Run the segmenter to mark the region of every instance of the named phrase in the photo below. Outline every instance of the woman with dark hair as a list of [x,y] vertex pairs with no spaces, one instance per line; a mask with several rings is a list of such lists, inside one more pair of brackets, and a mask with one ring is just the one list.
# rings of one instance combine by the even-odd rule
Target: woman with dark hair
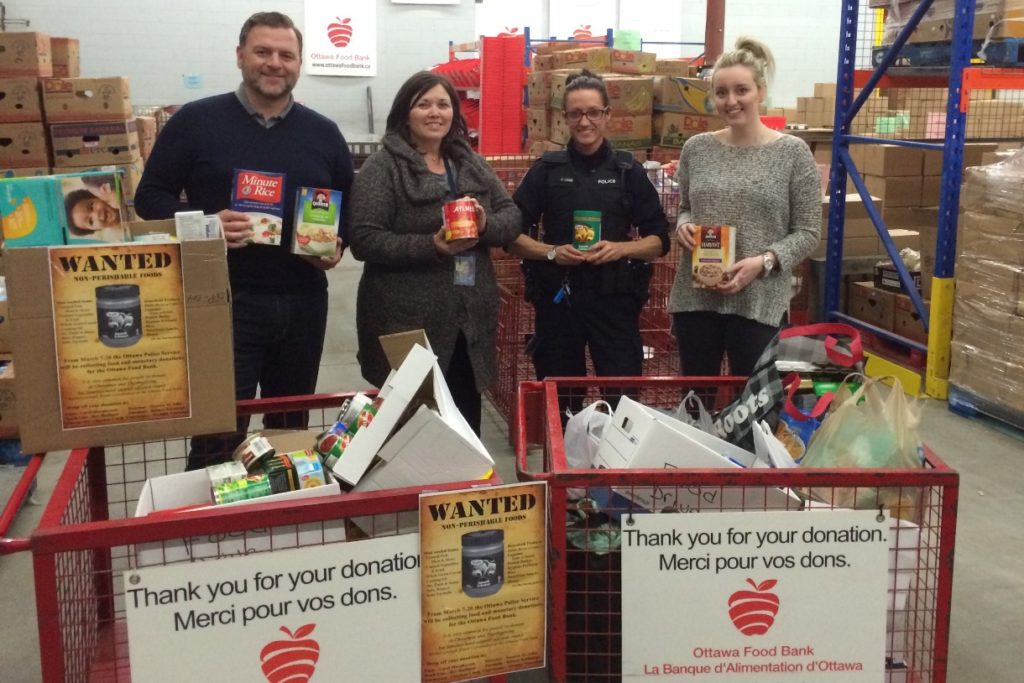
[[[481,422],[481,392],[496,380],[497,283],[488,249],[507,246],[519,234],[520,216],[503,185],[483,159],[474,153],[467,142],[467,128],[455,89],[445,77],[431,72],[418,72],[400,87],[387,118],[383,147],[366,161],[355,178],[349,209],[349,238],[352,255],[365,263],[357,298],[358,359],[364,377],[379,388],[391,370],[377,337],[382,335],[424,328],[458,408],[478,435]],[[472,198],[479,238],[446,242],[443,220],[443,204],[459,198]]]
[[[611,115],[606,87],[600,77],[586,70],[568,76],[562,104],[572,137],[566,150],[545,153],[530,169],[513,197],[523,216],[522,232],[509,251],[524,259],[527,278],[526,294],[536,311],[535,334],[530,347],[538,379],[550,376],[586,376],[586,348],[598,376],[636,376],[642,373],[643,351],[638,316],[648,294],[649,262],[669,251],[668,224],[656,190],[631,152],[613,150],[604,136]],[[567,403],[572,411],[580,409],[583,397],[572,397]],[[579,241],[577,232],[592,239]],[[543,236],[537,229],[543,221]]]

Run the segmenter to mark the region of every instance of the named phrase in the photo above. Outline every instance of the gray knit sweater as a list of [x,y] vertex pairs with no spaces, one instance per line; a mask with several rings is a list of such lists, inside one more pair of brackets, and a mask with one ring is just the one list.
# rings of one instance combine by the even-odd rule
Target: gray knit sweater
[[486,229],[477,246],[470,250],[475,257],[475,286],[454,285],[454,260],[437,254],[431,237],[442,225],[442,207],[447,198],[447,187],[428,168],[419,154],[397,134],[386,134],[382,149],[367,159],[354,180],[349,207],[349,238],[352,255],[365,263],[357,298],[358,358],[363,376],[379,388],[388,375],[389,366],[377,336],[415,329],[424,329],[443,371],[447,371],[459,333],[464,333],[478,389],[482,391],[496,380],[496,334],[498,311],[498,290],[489,248],[506,246],[517,237],[522,226],[520,213],[490,166],[461,141],[445,152],[455,169],[459,194],[476,197],[487,212]]
[[670,312],[708,311],[735,314],[774,326],[779,324],[790,299],[790,274],[793,268],[809,256],[818,244],[821,219],[820,179],[817,167],[807,145],[795,137],[786,134],[764,145],[745,147],[730,146],[720,141],[710,132],[688,139],[682,148],[677,175],[680,193],[680,216],[676,223],[727,224],[736,227],[736,261],[772,250],[779,260],[778,269],[767,277],[757,279],[735,296],[692,287],[690,252],[686,252],[680,262],[669,302]]

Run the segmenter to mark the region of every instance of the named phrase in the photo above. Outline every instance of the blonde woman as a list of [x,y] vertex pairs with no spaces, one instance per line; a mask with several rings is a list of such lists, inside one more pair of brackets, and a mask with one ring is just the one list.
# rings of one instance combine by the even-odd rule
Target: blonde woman
[[691,253],[700,225],[730,225],[736,230],[736,260],[716,287],[708,288],[693,287],[689,253],[681,260],[668,304],[678,342],[682,374],[692,376],[719,375],[723,354],[728,356],[732,375],[750,375],[759,356],[782,325],[790,297],[790,271],[812,253],[819,239],[821,195],[818,171],[808,146],[797,138],[767,128],[760,119],[760,107],[766,98],[768,81],[774,70],[774,59],[766,45],[745,36],[716,61],[711,78],[715,109],[725,124],[724,129],[687,139],[681,152],[677,174],[680,190],[680,210],[675,233],[676,241]]

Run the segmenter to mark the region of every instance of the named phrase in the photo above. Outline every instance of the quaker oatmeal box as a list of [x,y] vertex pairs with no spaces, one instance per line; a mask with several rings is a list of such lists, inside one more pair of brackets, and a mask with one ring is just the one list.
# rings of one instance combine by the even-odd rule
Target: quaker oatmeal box
[[692,265],[693,287],[706,288],[714,287],[724,279],[725,271],[735,263],[735,233],[733,227],[726,225],[701,225],[696,236],[696,246],[693,252]]

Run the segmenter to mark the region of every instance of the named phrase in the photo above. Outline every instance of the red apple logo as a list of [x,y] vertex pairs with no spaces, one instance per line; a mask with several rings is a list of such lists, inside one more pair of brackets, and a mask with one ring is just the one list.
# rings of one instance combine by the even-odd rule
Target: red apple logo
[[293,634],[287,627],[282,626],[280,630],[289,636],[290,640],[284,639],[270,642],[260,652],[263,674],[270,683],[303,683],[310,680],[314,672],[319,656],[319,645],[316,640],[309,639],[299,640],[312,633],[316,624],[308,624],[297,628]]
[[353,33],[353,29],[350,25],[351,18],[340,19],[336,17],[337,21],[328,25],[328,37],[332,44],[339,48],[346,48],[350,42]]
[[747,582],[755,591],[740,590],[733,593],[728,599],[729,615],[736,628],[746,636],[763,635],[771,628],[779,608],[779,597],[768,590],[776,586],[777,580],[771,579],[755,584],[753,580],[748,578]]
[[517,27],[513,27],[511,28],[506,26],[505,31],[498,34],[497,37],[514,37],[518,34],[519,28]]
[[579,40],[584,39],[588,39],[592,38],[592,34],[590,30],[591,25],[582,25],[581,23],[580,27],[573,31],[573,38]]

